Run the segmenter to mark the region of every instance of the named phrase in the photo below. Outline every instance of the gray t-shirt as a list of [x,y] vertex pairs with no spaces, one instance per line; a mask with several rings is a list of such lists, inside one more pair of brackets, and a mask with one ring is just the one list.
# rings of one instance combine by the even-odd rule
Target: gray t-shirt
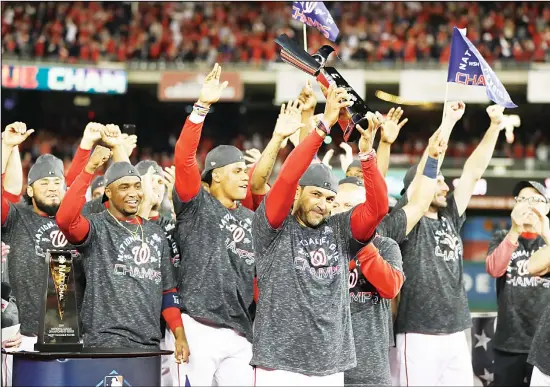
[[39,318],[43,296],[43,285],[49,268],[46,262],[46,254],[48,250],[66,250],[73,251],[77,305],[79,308],[81,303],[84,284],[81,263],[74,246],[69,243],[58,227],[54,218],[41,216],[34,212],[33,207],[26,204],[10,204],[9,212],[5,223],[2,227],[2,241],[11,246],[9,256],[6,262],[10,284],[12,288],[12,294],[16,299],[21,327],[21,332],[25,334],[38,334]]
[[533,338],[528,358],[528,362],[536,366],[540,371],[546,375],[550,375],[550,297],[546,296],[546,300],[540,320]]
[[[349,275],[349,279],[353,333],[357,358],[357,366],[345,372],[345,385],[391,386],[391,379],[389,353],[389,347],[392,341],[392,329],[391,300],[381,298],[375,287],[364,277],[359,268],[355,268]],[[393,239],[377,236],[372,242],[379,251],[380,255],[395,269],[402,270],[402,264],[401,253],[398,245]]]
[[392,239],[399,244],[403,242],[406,238],[406,231],[407,217],[405,212],[402,208],[396,209],[394,208],[390,213],[385,216],[377,228],[377,234],[384,237]]
[[192,317],[205,319],[222,327],[233,329],[246,336],[252,342],[252,317],[250,311],[253,300],[253,286],[255,271],[255,260],[251,229],[253,212],[240,205],[234,209],[229,209],[202,188],[197,196],[186,203],[182,202],[174,189],[173,197],[175,210],[177,217],[175,236],[181,255],[181,260],[178,272],[178,288],[184,311]]
[[83,207],[81,213],[83,216],[87,216],[95,213],[99,213],[103,212],[106,208],[104,203],[102,201],[102,197],[89,201],[86,202]]
[[[505,274],[496,280],[497,288],[498,314],[497,324],[493,347],[502,351],[517,353],[529,353],[533,337],[537,328],[540,316],[546,304],[550,299],[550,274],[542,278],[535,276],[531,276],[527,269],[527,263],[531,255],[539,249],[545,246],[544,240],[540,236],[530,239],[522,237],[518,239],[518,246],[513,253]],[[488,254],[493,252],[505,238],[508,232],[506,229],[495,232],[491,241]]]
[[260,296],[255,318],[252,365],[316,376],[323,376],[345,371],[357,365],[351,323],[348,278],[348,266],[352,237],[350,222],[351,211],[330,217],[321,225],[316,228],[302,227],[293,215],[288,215],[279,229],[274,230],[267,220],[264,201],[254,213],[253,231]]
[[[403,270],[407,279],[401,290],[401,295],[395,329],[397,333],[448,334],[459,332],[471,327],[471,320],[464,282],[463,265],[463,246],[459,232],[465,220],[465,214],[459,215],[454,196],[450,194],[447,199],[448,206],[440,210],[437,220],[423,216],[400,246],[403,260]],[[396,218],[390,216],[391,224],[387,226],[391,233],[406,227],[406,217]]]
[[155,349],[159,347],[161,334],[160,321],[163,291],[177,287],[172,273],[170,249],[161,228],[152,222],[144,221],[142,226],[145,244],[141,242],[141,231],[136,224],[123,223],[125,227],[133,232],[137,230],[137,238],[119,224],[107,211],[87,216],[90,226],[87,239],[77,248],[81,254],[87,282],[82,309],[83,335],[84,345],[88,347],[127,348],[144,348]]

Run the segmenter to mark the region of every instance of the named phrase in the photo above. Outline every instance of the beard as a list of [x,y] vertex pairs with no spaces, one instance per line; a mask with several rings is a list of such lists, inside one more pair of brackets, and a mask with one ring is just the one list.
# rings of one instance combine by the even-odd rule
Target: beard
[[34,203],[36,207],[37,208],[41,211],[45,213],[49,216],[52,217],[56,215],[58,210],[60,206],[60,204],[47,204],[40,201],[36,199],[34,199]]

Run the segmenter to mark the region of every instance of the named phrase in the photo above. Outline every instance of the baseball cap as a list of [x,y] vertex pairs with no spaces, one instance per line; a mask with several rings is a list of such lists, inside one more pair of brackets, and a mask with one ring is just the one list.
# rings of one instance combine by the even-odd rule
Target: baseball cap
[[[118,180],[124,177],[129,176],[135,176],[141,179],[140,175],[136,168],[128,162],[125,161],[121,162],[116,162],[110,165],[105,174],[105,185],[106,187]],[[102,202],[108,201],[108,198],[105,193],[103,196]]]
[[338,182],[335,176],[327,166],[323,164],[311,164],[306,171],[302,177],[299,181],[299,185],[304,187],[307,186],[312,186],[327,189],[337,194],[338,188]]
[[520,191],[526,187],[530,187],[534,189],[539,193],[545,198],[547,202],[550,202],[550,198],[548,194],[548,192],[545,186],[538,182],[534,181],[521,181],[516,184],[516,185],[513,190],[513,197],[518,196]]
[[350,164],[345,172],[347,173],[350,169],[351,168],[362,168],[360,160],[353,160],[351,164]]
[[227,145],[219,145],[213,149],[207,154],[205,162],[205,166],[200,178],[204,179],[208,173],[215,169],[219,168],[235,163],[239,162],[244,161],[243,153],[237,148],[233,146]]
[[347,177],[343,179],[341,179],[338,183],[338,185],[348,184],[352,184],[357,186],[364,187],[364,183],[363,180],[356,177]]
[[39,157],[36,162],[29,171],[28,176],[28,185],[32,184],[38,180],[49,177],[58,177],[64,180],[64,173],[63,162],[56,157],[50,154],[46,154]]
[[154,168],[154,173],[163,176],[163,172],[162,168],[158,165],[158,163],[153,160],[143,160],[141,161],[135,165],[135,167],[141,176],[145,175],[151,166]]
[[405,175],[403,180],[403,184],[404,186],[400,193],[402,195],[404,195],[407,190],[414,179],[414,176],[415,178],[417,172],[418,164],[416,164],[409,168],[409,169]]
[[97,188],[105,186],[106,180],[107,179],[103,176],[98,176],[96,177],[95,177],[91,184],[91,190],[92,192],[96,190]]

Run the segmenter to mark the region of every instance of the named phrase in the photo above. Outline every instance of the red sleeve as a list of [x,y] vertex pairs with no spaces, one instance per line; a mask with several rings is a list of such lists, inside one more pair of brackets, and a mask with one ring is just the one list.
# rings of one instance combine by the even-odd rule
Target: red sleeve
[[[170,306],[163,309],[161,313],[168,326],[172,332],[175,332],[176,328],[183,327],[183,321],[182,323],[181,313],[180,309],[176,306]],[[167,290],[163,291],[163,297],[171,293],[175,293],[178,291],[174,288]]]
[[188,202],[200,193],[201,183],[201,174],[196,159],[196,154],[200,140],[203,123],[193,123],[189,116],[186,120],[180,135],[175,147],[175,153],[174,162],[176,171],[175,184],[176,191],[180,199],[184,202]]
[[514,245],[508,238],[505,238],[493,252],[487,257],[486,262],[486,269],[489,274],[494,278],[498,278],[505,274],[506,271],[512,257],[512,253],[515,251],[519,244]]
[[375,232],[378,225],[387,213],[389,208],[388,199],[388,192],[385,180],[377,168],[376,158],[374,157],[369,160],[361,162],[364,184],[366,191],[366,201],[355,207],[351,216],[351,227],[353,238],[361,242],[365,242],[369,240]]
[[[356,257],[360,265],[360,269],[365,278],[377,289],[381,297],[388,299],[392,299],[396,297],[402,287],[404,280],[403,274],[392,266],[380,256],[378,249],[371,243],[361,250]],[[353,260],[350,263],[350,270],[355,269],[357,261]]]
[[76,178],[84,169],[91,153],[91,150],[86,150],[78,147],[65,178],[67,187],[70,187]]
[[4,225],[8,217],[8,215],[10,210],[10,206],[7,196],[6,198],[6,193],[4,190],[4,186],[3,182],[4,178],[4,174],[2,174],[1,177],[1,182],[2,186],[1,193],[1,200],[2,204],[1,209],[1,224]]
[[253,197],[251,190],[250,182],[252,178],[252,175],[255,168],[254,164],[248,171],[249,183],[247,189],[247,194],[245,198],[241,201],[241,205],[253,211],[255,211]]
[[80,244],[86,240],[90,229],[90,225],[87,219],[80,214],[86,201],[85,194],[94,176],[95,175],[82,171],[76,178],[71,186],[67,191],[63,199],[56,215],[56,221],[59,227],[69,242],[73,244]]
[[265,209],[267,218],[272,228],[276,229],[280,227],[288,215],[294,201],[295,193],[299,181],[311,163],[319,148],[323,142],[323,138],[317,132],[317,130],[313,130],[289,155],[285,161],[276,180],[268,194],[265,200]]
[[21,194],[18,195],[10,193],[11,192],[6,191],[3,189],[4,185],[3,180],[4,182],[4,174],[1,175],[2,183],[2,196],[6,198],[8,202],[15,204],[19,202],[21,198]]

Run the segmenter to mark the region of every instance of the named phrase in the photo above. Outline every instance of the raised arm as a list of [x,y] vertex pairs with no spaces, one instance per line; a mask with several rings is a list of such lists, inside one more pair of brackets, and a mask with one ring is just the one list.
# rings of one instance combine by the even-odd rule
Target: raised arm
[[375,232],[378,225],[387,213],[388,209],[388,190],[384,179],[377,167],[376,162],[376,156],[373,147],[374,139],[380,123],[379,117],[369,112],[367,115],[369,124],[368,129],[363,129],[357,124],[357,129],[361,134],[361,138],[359,142],[360,158],[366,192],[366,200],[352,210],[351,219],[351,229],[353,238],[361,242],[365,242],[371,239]]
[[488,166],[493,154],[500,132],[503,128],[502,124],[504,107],[496,105],[487,107],[487,112],[491,120],[491,123],[483,138],[472,154],[467,160],[457,186],[455,190],[454,195],[459,215],[462,215],[465,211],[472,195],[476,184],[480,179]]
[[[35,131],[31,129],[27,131],[26,124],[20,122],[16,122],[8,125],[2,134],[2,192],[1,199],[2,203],[1,222],[3,226],[7,221],[10,209],[10,205],[7,197],[4,193],[4,184],[5,172],[8,176],[11,174],[17,174],[17,170],[11,171],[12,167],[15,169],[21,168],[20,160],[17,160],[16,165],[12,166],[12,152],[26,139]],[[22,170],[19,171],[22,180]],[[18,157],[18,152],[16,154]]]
[[102,128],[101,133],[101,139],[104,144],[109,147],[112,153],[112,162],[130,162],[129,156],[124,142],[124,138],[122,134],[118,125],[112,124],[107,124]]
[[330,129],[337,121],[340,108],[352,105],[347,99],[347,94],[344,89],[331,86],[328,97],[323,118],[318,124],[316,128],[292,151],[285,161],[273,186],[267,195],[265,200],[266,214],[268,221],[272,228],[276,229],[280,227],[288,215],[293,203],[299,180],[311,163],[323,141],[327,133]]
[[56,221],[60,229],[70,243],[77,245],[83,243],[86,239],[90,229],[90,225],[88,221],[81,213],[83,207],[86,202],[85,194],[90,184],[97,169],[107,161],[111,156],[111,150],[102,146],[97,146],[88,161],[85,168],[77,177],[71,186],[67,191],[63,199],[56,215]]
[[257,195],[266,194],[269,190],[268,182],[283,142],[305,125],[301,121],[301,109],[298,100],[288,102],[288,105],[283,104],[271,139],[264,150],[258,162],[255,166],[250,183],[252,194]]
[[399,121],[404,113],[400,106],[397,109],[391,108],[381,126],[381,136],[377,151],[377,163],[380,173],[385,177],[389,168],[391,146],[397,138],[402,127],[408,122],[407,118],[400,122]]
[[[310,81],[308,80],[305,87],[302,89],[298,99],[302,105],[301,118],[301,123],[305,126],[301,126],[298,137],[298,141],[294,145],[304,140],[307,135],[313,130],[312,123],[312,117],[314,116],[315,108],[317,104],[317,99],[316,97]],[[290,137],[294,140],[294,135]]]
[[5,175],[3,175],[3,180],[4,194],[9,201],[15,204],[20,201],[21,194],[23,187],[23,173],[20,155],[18,146],[13,146],[6,170]]
[[448,144],[443,139],[440,128],[430,137],[427,149],[427,157],[422,159],[417,169],[416,175],[411,184],[416,184],[417,188],[412,193],[408,200],[407,204],[402,208],[406,215],[406,225],[405,236],[408,235],[429,208],[437,186],[438,161],[441,155],[445,153]]
[[200,193],[201,183],[201,174],[196,159],[196,154],[200,140],[203,123],[211,105],[218,101],[224,88],[227,87],[227,82],[220,83],[221,67],[216,63],[213,69],[206,78],[202,87],[198,101],[194,105],[193,111],[187,119],[183,127],[175,148],[175,157],[174,161],[176,169],[175,188],[180,200],[184,202],[188,202]]
[[101,138],[101,131],[105,128],[101,123],[91,122],[87,124],[85,129],[79,146],[74,156],[66,176],[66,183],[69,188],[73,182],[82,171],[86,165],[91,153],[92,149]]

